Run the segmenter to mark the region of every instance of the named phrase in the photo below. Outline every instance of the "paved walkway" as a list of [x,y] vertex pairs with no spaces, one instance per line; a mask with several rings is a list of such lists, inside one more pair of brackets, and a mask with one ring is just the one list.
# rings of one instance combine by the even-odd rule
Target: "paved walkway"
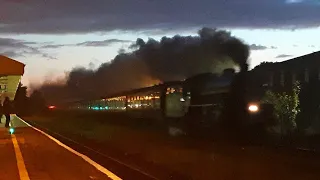
[[13,115],[11,125],[15,128],[15,132],[11,135],[8,130],[9,129],[4,128],[4,117],[2,118],[0,126],[0,180],[78,180],[97,180],[120,179],[110,171],[104,168],[90,159],[66,146],[50,136],[36,130],[29,126],[17,117]]

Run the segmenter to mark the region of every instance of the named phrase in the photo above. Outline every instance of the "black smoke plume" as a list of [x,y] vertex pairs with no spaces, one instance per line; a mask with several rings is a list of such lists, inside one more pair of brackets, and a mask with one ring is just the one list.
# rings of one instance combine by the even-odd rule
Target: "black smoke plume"
[[[213,72],[217,73],[226,68],[237,66],[243,68],[247,68],[247,59],[249,55],[249,47],[240,40],[226,31],[208,28],[203,28],[199,31],[197,36],[184,36],[176,35],[172,37],[162,37],[159,41],[151,38],[146,41],[139,38],[135,43],[130,46],[131,52],[126,53],[122,51],[110,62],[103,63],[97,70],[93,70],[84,68],[74,68],[67,77],[67,81],[66,85],[55,89],[57,94],[63,94],[63,100],[67,96],[71,99],[77,98],[80,99],[102,97],[116,92],[153,85],[161,82],[173,80],[182,80],[186,78],[200,73]],[[51,83],[50,87],[44,85],[39,89],[47,96],[52,96],[59,100],[58,95],[52,95],[54,89]]]

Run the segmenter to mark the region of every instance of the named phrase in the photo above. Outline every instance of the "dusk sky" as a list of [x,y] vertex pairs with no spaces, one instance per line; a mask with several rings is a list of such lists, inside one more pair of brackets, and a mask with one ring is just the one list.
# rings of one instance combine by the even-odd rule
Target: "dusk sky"
[[23,84],[38,83],[62,77],[75,66],[83,66],[89,68],[97,68],[102,63],[113,59],[121,48],[127,49],[138,37],[146,40],[150,37],[158,39],[164,36],[172,36],[176,34],[185,35],[195,35],[200,28],[208,27],[228,30],[235,36],[241,39],[251,47],[250,67],[253,67],[263,61],[281,61],[320,50],[320,0],[202,0],[196,1],[190,0],[63,0],[0,0],[0,53],[20,61],[26,64],[26,71],[23,80]]

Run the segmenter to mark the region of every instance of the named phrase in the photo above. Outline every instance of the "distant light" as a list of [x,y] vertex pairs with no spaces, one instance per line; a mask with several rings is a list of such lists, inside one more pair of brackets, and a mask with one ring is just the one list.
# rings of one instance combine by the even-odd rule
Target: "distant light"
[[57,107],[52,105],[47,108],[51,109],[55,109]]
[[259,109],[258,105],[254,104],[250,104],[252,105],[249,105],[248,109],[249,111],[255,113],[253,112],[258,112],[259,110]]
[[97,107],[92,108],[95,110],[99,110],[99,108]]
[[10,128],[9,131],[12,135],[13,134],[15,130],[13,129],[15,128]]
[[181,102],[185,102],[185,99],[184,98],[180,98],[180,100]]

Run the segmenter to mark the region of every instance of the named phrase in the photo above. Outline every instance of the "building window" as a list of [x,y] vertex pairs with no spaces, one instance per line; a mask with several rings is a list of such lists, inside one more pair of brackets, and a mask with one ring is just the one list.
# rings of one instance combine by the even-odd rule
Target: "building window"
[[280,82],[281,86],[284,86],[285,76],[284,78],[284,73],[285,72],[281,71],[280,76]]
[[304,73],[305,82],[309,82],[309,73],[308,69],[305,69],[305,75]]

